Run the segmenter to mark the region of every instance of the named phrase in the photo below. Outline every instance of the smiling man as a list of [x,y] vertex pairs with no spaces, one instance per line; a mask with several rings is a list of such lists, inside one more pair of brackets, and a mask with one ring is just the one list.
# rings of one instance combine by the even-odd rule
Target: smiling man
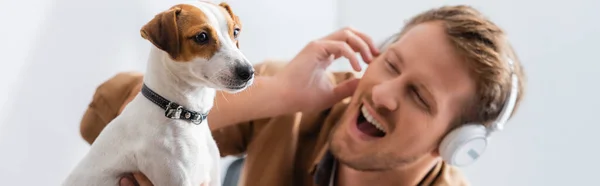
[[[467,123],[480,123],[487,127],[499,116],[511,90],[510,61],[514,62],[514,72],[518,78],[517,105],[523,96],[524,76],[520,64],[502,30],[475,10],[467,6],[448,6],[427,11],[412,18],[400,33],[391,38],[390,44],[380,49],[376,48],[369,37],[353,29],[343,29],[311,43],[288,63],[264,62],[255,66],[257,73],[256,83],[248,90],[235,95],[223,94],[217,97],[214,108],[209,115],[209,122],[222,156],[247,154],[240,184],[245,186],[316,185],[322,186],[395,185],[469,185],[457,168],[444,161],[440,154],[440,143],[450,131]],[[91,144],[99,133],[139,91],[143,78],[142,74],[120,73],[99,87],[81,124],[81,131],[84,138]],[[354,52],[359,52],[369,66],[359,80],[352,72],[329,73],[324,70],[334,60],[331,56],[348,58],[356,71],[360,69]],[[133,173],[134,177],[124,177],[120,185],[128,185],[137,182],[141,185],[151,185],[142,173]]]

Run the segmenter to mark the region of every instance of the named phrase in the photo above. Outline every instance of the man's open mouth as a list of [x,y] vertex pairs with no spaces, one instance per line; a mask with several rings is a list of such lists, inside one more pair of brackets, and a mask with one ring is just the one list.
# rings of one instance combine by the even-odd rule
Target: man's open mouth
[[362,104],[357,120],[357,129],[367,135],[374,137],[383,137],[387,134],[381,124],[376,120],[374,118],[368,111],[366,107]]

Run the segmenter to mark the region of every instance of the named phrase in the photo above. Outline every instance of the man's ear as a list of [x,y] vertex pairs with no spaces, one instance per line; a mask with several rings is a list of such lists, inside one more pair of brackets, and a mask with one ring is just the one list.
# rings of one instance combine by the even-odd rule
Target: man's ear
[[[226,11],[231,17],[232,19],[236,24],[239,29],[241,29],[242,26],[238,16],[234,14],[230,6],[225,2],[222,2],[218,5],[222,7],[223,7]],[[236,45],[239,49],[239,41],[236,41]]]
[[158,48],[168,53],[172,58],[176,58],[180,51],[180,44],[178,28],[177,21],[177,17],[181,11],[181,7],[174,7],[155,16],[152,20],[142,27],[140,31],[141,37],[150,41],[154,45]]

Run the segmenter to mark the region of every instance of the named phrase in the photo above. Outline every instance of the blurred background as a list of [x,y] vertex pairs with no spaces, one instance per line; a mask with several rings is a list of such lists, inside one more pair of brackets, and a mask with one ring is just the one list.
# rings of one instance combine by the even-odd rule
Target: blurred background
[[[326,35],[342,27],[351,26],[368,34],[379,41],[401,29],[404,21],[425,10],[444,5],[466,4],[474,6],[507,31],[510,39],[523,62],[528,78],[528,91],[522,107],[503,132],[496,135],[490,148],[476,164],[462,169],[474,186],[553,186],[598,184],[600,127],[595,110],[600,107],[599,61],[600,25],[598,21],[600,1],[590,0],[549,1],[537,0],[516,0],[494,1],[472,0],[366,0],[226,0],[242,20],[244,27],[240,40],[241,49],[253,63],[269,59],[290,59],[309,41]],[[0,52],[1,56],[0,81],[0,185],[58,185],[90,147],[79,135],[79,122],[97,86],[120,71],[144,71],[150,43],[140,37],[139,29],[157,13],[181,1],[173,0],[39,0],[16,1],[0,0]],[[351,70],[346,61],[335,62],[331,70]],[[222,163],[225,168],[232,158],[225,158]]]

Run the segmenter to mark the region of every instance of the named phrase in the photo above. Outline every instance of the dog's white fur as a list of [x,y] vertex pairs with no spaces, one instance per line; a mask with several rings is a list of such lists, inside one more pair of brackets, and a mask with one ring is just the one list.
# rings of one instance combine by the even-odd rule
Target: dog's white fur
[[[219,153],[206,120],[199,125],[192,124],[190,121],[166,118],[163,110],[139,93],[125,108],[122,113],[107,125],[91,146],[89,151],[62,184],[68,186],[91,186],[118,185],[119,178],[124,174],[139,171],[146,175],[155,186],[198,186],[205,182],[212,186],[220,186]],[[152,46],[148,62],[147,71],[143,81],[148,87],[168,100],[175,102],[190,110],[201,112],[207,112],[212,108],[217,89],[233,92],[240,91],[253,83],[251,79],[241,89],[228,89],[228,78],[233,77],[233,70],[240,62],[250,66],[245,57],[238,49],[228,34],[226,15],[217,5],[198,1],[186,3],[202,10],[208,18],[210,25],[217,31],[221,46],[217,53],[210,59],[197,58],[190,62],[173,62],[166,52]]]

